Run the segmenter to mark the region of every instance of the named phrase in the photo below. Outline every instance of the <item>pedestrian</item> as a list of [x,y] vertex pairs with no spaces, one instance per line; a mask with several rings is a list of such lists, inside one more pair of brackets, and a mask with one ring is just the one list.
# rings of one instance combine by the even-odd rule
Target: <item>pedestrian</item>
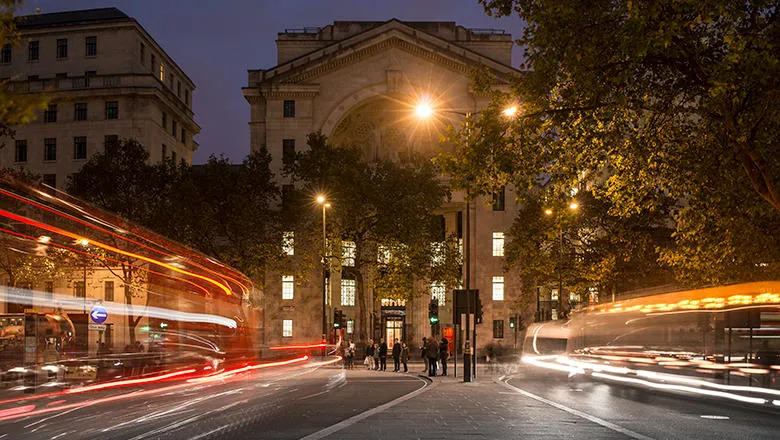
[[448,341],[446,338],[442,338],[439,344],[439,358],[441,362],[441,366],[442,376],[447,376],[447,362],[449,355],[449,350]]
[[347,347],[346,351],[347,369],[353,369],[354,358],[356,346],[352,340],[350,340]]
[[429,365],[428,358],[425,351],[426,349],[427,338],[423,336],[422,340],[422,344],[420,346],[420,355],[424,362],[424,369],[421,371],[424,373],[429,371]]
[[395,337],[392,350],[392,354],[394,362],[394,368],[393,372],[399,372],[400,370],[400,362],[401,346],[398,339],[396,338]]
[[374,365],[373,369],[375,370],[379,370],[380,362],[380,346],[378,343],[374,343],[374,348],[373,350],[374,354],[373,361]]
[[439,355],[439,348],[437,343],[435,339],[430,338],[426,340],[425,353],[428,359],[429,368],[428,373],[430,377],[435,377],[437,374],[437,362]]
[[409,355],[409,349],[405,341],[402,345],[400,357],[400,362],[403,364],[404,368],[404,372],[406,373],[408,372],[408,368],[407,364]]
[[383,337],[380,340],[379,352],[380,368],[381,371],[386,371],[386,360],[388,352],[388,345]]
[[366,346],[365,353],[364,366],[365,364],[368,370],[372,369],[373,360],[374,354],[374,343],[373,339],[370,339],[368,344]]

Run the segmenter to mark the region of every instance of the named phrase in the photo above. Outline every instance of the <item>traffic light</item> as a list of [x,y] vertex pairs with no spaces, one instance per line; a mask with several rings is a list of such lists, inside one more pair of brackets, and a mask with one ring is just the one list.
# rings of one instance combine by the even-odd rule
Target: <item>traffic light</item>
[[339,309],[334,309],[333,327],[336,328],[341,328],[343,316],[343,311]]
[[476,308],[475,319],[477,324],[481,324],[483,321],[483,313],[481,299],[477,298],[477,304]]
[[434,299],[429,304],[429,320],[431,324],[435,324],[439,322],[439,308],[438,301]]
[[516,325],[517,319],[516,315],[510,315],[509,322],[509,327],[512,329],[516,328],[517,324]]

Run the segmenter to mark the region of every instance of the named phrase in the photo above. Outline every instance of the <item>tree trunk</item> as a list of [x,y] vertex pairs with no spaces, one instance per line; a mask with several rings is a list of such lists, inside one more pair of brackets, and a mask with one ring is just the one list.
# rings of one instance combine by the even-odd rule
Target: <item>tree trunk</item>
[[359,342],[367,342],[366,321],[365,285],[362,273],[359,269],[356,272],[356,290],[357,296],[356,300],[358,304],[358,311],[356,319],[356,330]]

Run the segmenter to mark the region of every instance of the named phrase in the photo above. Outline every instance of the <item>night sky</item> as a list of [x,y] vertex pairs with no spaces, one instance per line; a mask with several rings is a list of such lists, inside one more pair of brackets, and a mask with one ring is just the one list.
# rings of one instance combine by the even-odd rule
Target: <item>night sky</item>
[[[487,16],[476,0],[392,0],[388,1],[360,0],[307,1],[299,0],[25,0],[23,14],[33,13],[37,7],[44,13],[93,8],[116,7],[137,20],[177,63],[197,85],[193,97],[196,122],[202,127],[196,139],[200,145],[194,156],[194,163],[203,163],[211,154],[228,156],[233,162],[240,162],[249,152],[249,105],[242,96],[241,88],[247,84],[247,69],[268,69],[276,64],[275,36],[286,28],[322,27],[336,20],[386,21],[392,18],[411,21],[454,21],[468,28],[502,28],[517,38],[523,26],[517,17],[498,19]],[[516,66],[520,56],[516,46],[513,58]]]

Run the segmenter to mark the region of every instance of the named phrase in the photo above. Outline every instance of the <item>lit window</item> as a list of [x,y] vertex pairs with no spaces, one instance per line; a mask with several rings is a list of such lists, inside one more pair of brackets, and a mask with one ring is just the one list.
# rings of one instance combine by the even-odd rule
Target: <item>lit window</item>
[[282,247],[285,254],[290,256],[294,255],[294,231],[288,231],[283,233],[283,240]]
[[341,279],[341,306],[354,306],[355,304],[356,280],[350,279]]
[[433,300],[437,300],[440,307],[444,306],[446,302],[446,292],[444,284],[440,283],[432,283],[430,288],[431,298]]
[[284,275],[286,276],[282,276],[282,300],[292,300],[294,296],[294,276],[288,275]]
[[494,320],[493,323],[493,338],[499,339],[504,337],[504,321],[502,320]]
[[504,276],[494,276],[492,279],[492,299],[495,301],[504,301]]
[[291,320],[283,320],[282,337],[291,337],[293,336],[292,325],[293,321]]
[[504,232],[493,232],[492,239],[493,245],[492,256],[504,256]]
[[552,289],[551,292],[551,300],[554,301],[558,301],[559,299],[559,293],[558,289]]
[[161,63],[159,69],[159,79],[160,81],[164,81],[165,77],[165,67],[163,63]]
[[431,245],[432,256],[431,263],[434,265],[438,265],[443,264],[446,258],[446,244],[441,242],[432,242]]
[[345,266],[354,267],[356,258],[356,246],[355,242],[351,241],[342,241],[342,265]]
[[346,333],[349,334],[353,334],[354,332],[354,321],[352,320],[348,320],[346,324]]
[[377,263],[382,264],[387,264],[390,262],[391,256],[391,251],[389,247],[384,245],[379,245],[378,248],[378,252]]

